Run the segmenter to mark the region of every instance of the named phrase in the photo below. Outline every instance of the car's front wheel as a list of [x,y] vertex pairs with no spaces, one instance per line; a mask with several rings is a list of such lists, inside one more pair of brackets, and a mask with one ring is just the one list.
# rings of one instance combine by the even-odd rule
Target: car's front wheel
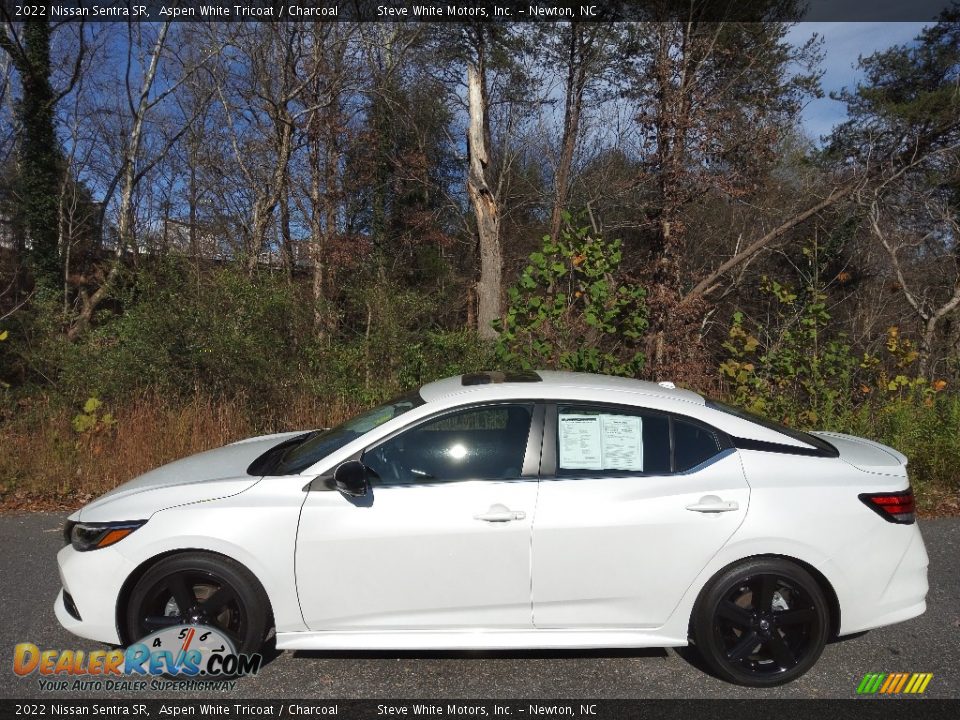
[[266,595],[257,579],[243,566],[228,558],[210,553],[191,552],[164,558],[148,569],[137,582],[130,593],[125,620],[128,641],[132,642],[154,632],[177,625],[199,624],[215,627],[232,640],[237,653],[256,653],[263,644],[268,627],[269,607]]
[[792,562],[774,558],[759,558],[732,566],[711,579],[700,596],[693,620],[694,641],[704,660],[719,677],[738,684],[761,687],[780,685],[796,679],[812,667],[824,649],[829,634],[829,606],[823,590],[808,572]]

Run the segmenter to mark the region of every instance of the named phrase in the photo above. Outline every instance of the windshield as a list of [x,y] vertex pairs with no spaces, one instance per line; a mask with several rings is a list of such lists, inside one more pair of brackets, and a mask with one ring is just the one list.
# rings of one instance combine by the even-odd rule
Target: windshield
[[706,406],[757,424],[785,435],[793,439],[807,444],[821,450],[833,453],[835,450],[831,444],[820,438],[808,433],[792,428],[739,408],[711,399],[705,399]]
[[347,444],[386,422],[424,403],[418,392],[414,391],[363,413],[333,428],[301,436],[278,457],[269,470],[262,474],[281,475],[296,474],[306,469]]

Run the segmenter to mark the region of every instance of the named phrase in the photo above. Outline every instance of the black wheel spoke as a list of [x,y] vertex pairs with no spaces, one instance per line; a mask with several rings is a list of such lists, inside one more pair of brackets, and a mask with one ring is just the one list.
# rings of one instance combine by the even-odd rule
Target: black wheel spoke
[[177,616],[148,616],[144,618],[142,623],[145,628],[151,632],[168,627],[179,625],[184,621],[178,614]]
[[772,559],[747,563],[704,588],[705,599],[693,619],[693,637],[709,665],[723,678],[747,685],[770,686],[788,682],[806,671],[821,653],[827,638],[828,612],[823,594],[809,574],[785,561]]
[[746,609],[728,600],[720,603],[717,609],[717,615],[725,619],[738,627],[746,628],[751,625],[752,617],[751,613]]
[[196,602],[195,596],[191,587],[189,587],[183,575],[179,574],[170,575],[167,581],[168,589],[176,602],[181,615],[185,615],[188,611]]
[[806,608],[808,609],[796,609],[773,613],[773,621],[776,626],[782,626],[811,623],[816,619],[816,613],[814,609]]
[[755,585],[759,586],[753,589],[755,594],[754,601],[754,608],[760,610],[767,611],[772,610],[774,593],[777,587],[776,576],[765,574],[760,576]]
[[797,659],[784,640],[780,635],[778,631],[774,630],[765,644],[772,654],[773,658],[782,669],[786,670],[791,668],[797,663]]
[[201,603],[201,608],[211,615],[215,616],[219,614],[226,605],[236,598],[236,594],[230,586],[223,585],[206,600]]
[[756,647],[759,643],[758,634],[753,631],[749,631],[742,636],[734,647],[729,650],[726,654],[728,660],[734,662],[738,662],[750,654]]

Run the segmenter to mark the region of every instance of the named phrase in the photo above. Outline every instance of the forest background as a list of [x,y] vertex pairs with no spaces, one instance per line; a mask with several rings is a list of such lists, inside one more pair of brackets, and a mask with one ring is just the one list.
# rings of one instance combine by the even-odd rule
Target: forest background
[[954,4],[911,41],[860,58],[860,82],[834,94],[847,114],[825,137],[809,138],[800,119],[806,105],[821,95],[822,39],[799,42],[789,23],[745,17],[704,18],[694,4],[672,21],[615,23],[52,23],[0,22],[0,507],[76,506],[138,473],[187,454],[259,433],[327,426],[375,402],[437,377],[486,368],[558,368],[673,381],[799,428],[831,429],[874,438],[906,452],[921,507],[926,513],[960,513],[960,6]]

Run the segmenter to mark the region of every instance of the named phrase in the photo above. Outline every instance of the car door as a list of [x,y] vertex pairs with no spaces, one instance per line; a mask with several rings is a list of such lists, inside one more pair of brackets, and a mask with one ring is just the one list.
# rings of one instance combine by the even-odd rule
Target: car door
[[534,623],[537,628],[654,628],[663,625],[695,577],[744,521],[750,491],[737,454],[720,433],[690,418],[623,406],[571,404],[548,406],[545,426],[543,472],[532,541]]
[[329,480],[315,480],[302,509],[296,549],[297,587],[305,623],[312,630],[388,631],[393,630],[532,629],[530,586],[530,535],[537,494],[543,407],[531,402],[492,404],[463,408],[424,420],[366,449],[361,458],[372,474],[369,495],[351,499],[330,488]]

